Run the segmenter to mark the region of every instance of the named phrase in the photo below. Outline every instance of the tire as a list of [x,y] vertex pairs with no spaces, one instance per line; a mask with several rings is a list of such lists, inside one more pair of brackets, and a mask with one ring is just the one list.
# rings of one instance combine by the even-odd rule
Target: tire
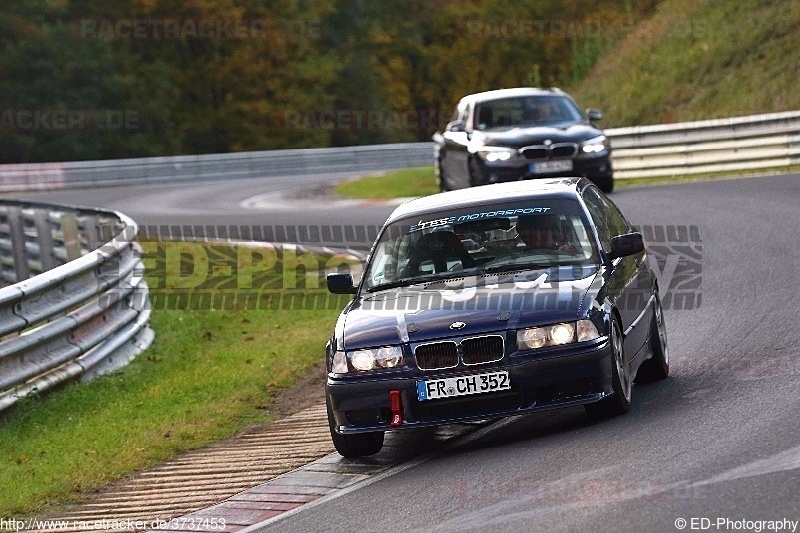
[[669,374],[669,356],[665,322],[661,302],[658,293],[656,293],[654,303],[654,312],[651,324],[650,341],[653,354],[651,358],[642,363],[637,374],[636,382],[649,382],[667,378]]
[[586,413],[590,419],[597,420],[618,416],[626,413],[630,410],[632,394],[632,385],[629,368],[625,361],[622,335],[618,322],[615,318],[612,322],[611,342],[613,360],[612,383],[613,395],[598,402],[584,405]]
[[382,448],[384,440],[384,431],[349,435],[343,435],[338,433],[335,429],[335,422],[332,409],[330,404],[330,400],[326,398],[327,416],[332,440],[335,448],[339,454],[346,458],[354,458],[373,455],[379,452]]
[[613,173],[608,175],[599,177],[593,180],[601,191],[604,193],[610,193],[614,191],[614,186]]

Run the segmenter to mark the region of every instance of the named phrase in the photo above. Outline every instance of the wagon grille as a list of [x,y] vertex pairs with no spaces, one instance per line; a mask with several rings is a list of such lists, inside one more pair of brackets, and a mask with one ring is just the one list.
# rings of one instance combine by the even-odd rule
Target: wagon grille
[[577,153],[577,145],[574,143],[563,143],[559,144],[555,144],[551,146],[551,157],[556,158],[567,158],[574,157]]
[[558,143],[548,146],[540,145],[524,147],[519,150],[521,154],[528,159],[533,160],[555,159],[572,158],[578,153],[578,147],[576,143]]
[[547,159],[548,155],[548,149],[542,145],[537,147],[531,147],[525,148],[521,150],[522,155],[529,159]]

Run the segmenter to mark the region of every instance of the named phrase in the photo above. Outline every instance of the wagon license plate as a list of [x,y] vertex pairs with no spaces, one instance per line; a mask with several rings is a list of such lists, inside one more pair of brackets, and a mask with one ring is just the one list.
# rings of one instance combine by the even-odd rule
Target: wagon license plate
[[556,161],[547,161],[530,164],[530,173],[535,174],[539,174],[561,172],[571,171],[573,168],[573,160],[558,160]]
[[422,401],[485,393],[506,390],[510,390],[510,379],[507,371],[498,371],[489,373],[469,375],[440,379],[421,381],[417,381],[417,390],[418,400]]

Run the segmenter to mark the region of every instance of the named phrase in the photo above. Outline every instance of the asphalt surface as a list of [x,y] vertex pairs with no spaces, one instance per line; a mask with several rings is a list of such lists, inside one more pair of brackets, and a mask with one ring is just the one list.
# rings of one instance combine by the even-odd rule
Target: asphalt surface
[[[0,197],[118,210],[133,218],[140,226],[155,225],[262,225],[326,225],[337,219],[347,224],[382,224],[394,206],[376,205],[367,210],[355,209],[345,204],[329,204],[316,195],[316,190],[353,174],[327,174],[238,180],[191,182],[172,185],[167,184],[81,189],[57,189],[33,192],[3,193]],[[263,207],[252,209],[241,205],[251,199]]]
[[[269,531],[390,531],[402,529],[432,531],[678,531],[680,525],[691,531],[693,520],[710,519],[710,531],[736,531],[737,523],[717,525],[718,517],[738,521],[800,519],[800,329],[797,316],[800,270],[800,175],[688,183],[620,190],[611,196],[633,222],[640,225],[697,226],[702,240],[702,305],[689,309],[668,309],[666,315],[673,375],[667,381],[634,387],[632,410],[625,416],[594,424],[588,423],[580,407],[512,419],[446,449],[432,447],[425,462],[269,524]],[[283,189],[299,190],[321,180],[318,176],[281,180],[38,193],[14,196],[120,209],[144,224],[380,224],[392,206],[314,211],[303,205],[245,212],[238,204],[244,198]],[[754,523],[738,530],[757,530]]]

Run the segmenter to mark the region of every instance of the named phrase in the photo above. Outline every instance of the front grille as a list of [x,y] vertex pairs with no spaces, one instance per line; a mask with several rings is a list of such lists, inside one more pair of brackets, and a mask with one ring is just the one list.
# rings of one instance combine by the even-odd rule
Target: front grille
[[466,339],[461,342],[463,363],[467,365],[472,365],[497,361],[503,358],[504,352],[504,338],[498,335],[490,335],[492,336],[477,337]]
[[520,149],[520,153],[529,160],[541,160],[553,158],[553,159],[570,158],[574,157],[578,151],[578,147],[576,143],[559,143],[548,146],[540,145],[525,147]]
[[512,390],[479,395],[459,397],[450,399],[441,399],[418,402],[412,402],[411,407],[414,416],[417,420],[422,421],[465,416],[478,416],[509,412],[521,408],[521,394],[517,391]]
[[547,159],[548,155],[548,149],[544,146],[536,146],[534,147],[528,147],[521,150],[522,155],[528,159],[534,160],[539,159]]
[[419,368],[425,370],[441,369],[455,367],[458,362],[457,346],[455,342],[439,342],[420,345],[416,347],[415,352],[416,361]]
[[556,158],[569,158],[573,157],[577,154],[578,146],[574,143],[562,143],[558,144],[551,145],[551,157]]

